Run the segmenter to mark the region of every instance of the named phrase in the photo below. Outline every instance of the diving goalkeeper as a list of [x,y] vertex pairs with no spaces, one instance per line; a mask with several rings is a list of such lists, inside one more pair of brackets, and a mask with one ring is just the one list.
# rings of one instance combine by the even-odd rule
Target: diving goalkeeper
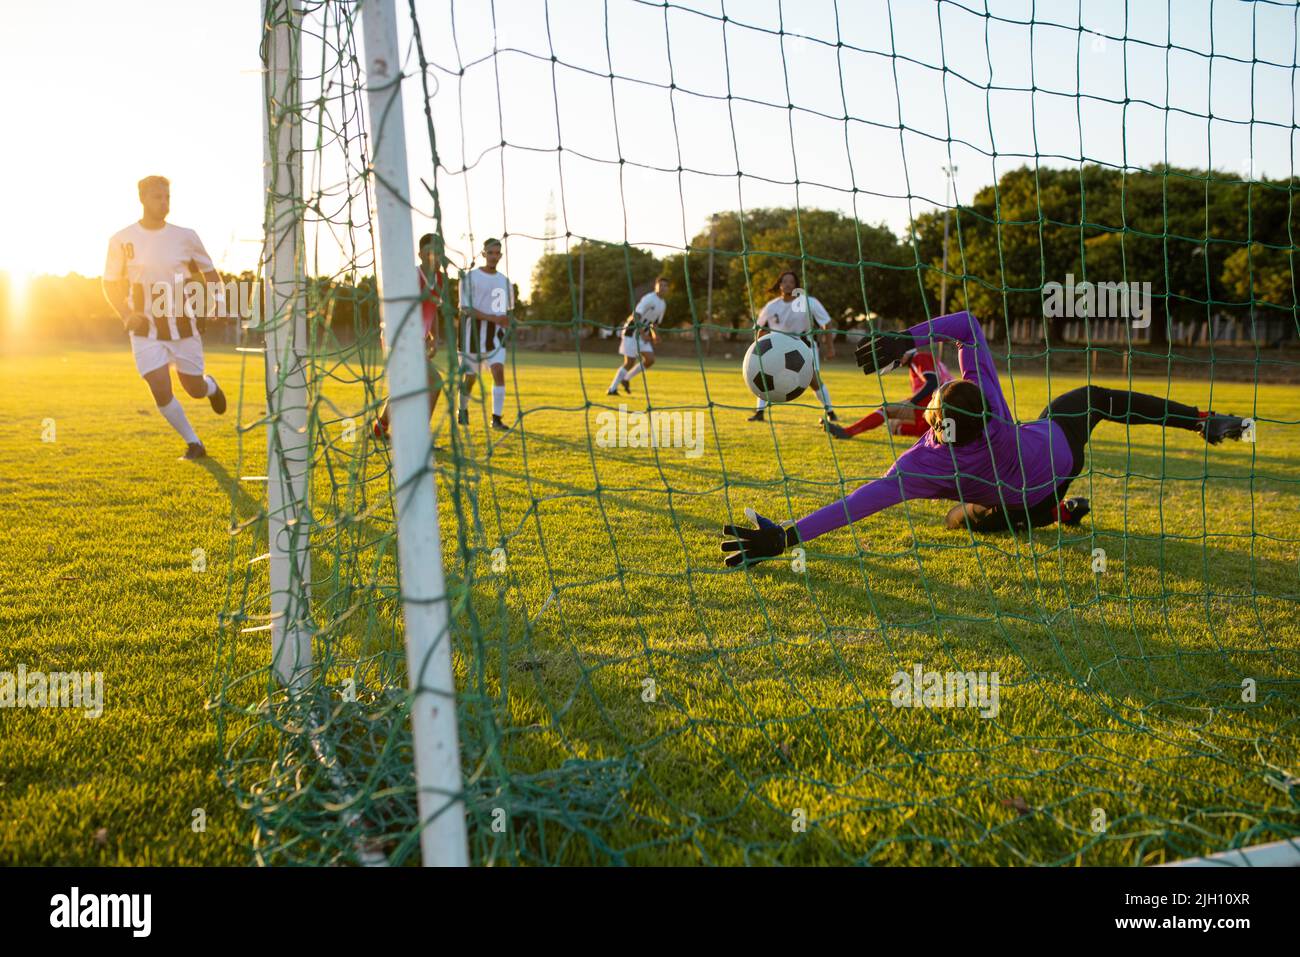
[[930,429],[897,459],[886,475],[787,526],[745,511],[757,527],[725,525],[722,547],[727,565],[733,567],[778,556],[787,548],[808,541],[910,499],[943,499],[958,502],[946,515],[946,527],[991,532],[1061,523],[1074,525],[1089,511],[1086,498],[1064,498],[1070,483],[1083,471],[1085,447],[1093,429],[1102,421],[1183,429],[1197,433],[1210,444],[1241,438],[1247,424],[1242,417],[1206,412],[1156,396],[1095,386],[1075,389],[1053,400],[1033,422],[1017,423],[1002,393],[993,358],[978,320],[965,311],[917,324],[901,334],[876,334],[856,348],[856,361],[866,374],[890,372],[912,349],[926,349],[932,339],[958,342],[960,376],[934,391],[925,414]]

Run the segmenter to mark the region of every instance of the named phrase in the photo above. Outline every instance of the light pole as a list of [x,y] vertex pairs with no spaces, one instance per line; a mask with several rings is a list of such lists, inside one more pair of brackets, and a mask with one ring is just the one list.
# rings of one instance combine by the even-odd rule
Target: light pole
[[717,213],[710,214],[709,233],[709,247],[707,273],[707,284],[705,318],[705,326],[703,333],[706,355],[711,355],[711,325],[713,316],[712,309],[714,266],[715,229]]
[[948,271],[949,230],[949,215],[952,204],[951,196],[955,194],[955,186],[954,177],[958,170],[956,165],[942,167],[946,178],[942,267],[940,306],[939,315],[946,314],[946,302]]

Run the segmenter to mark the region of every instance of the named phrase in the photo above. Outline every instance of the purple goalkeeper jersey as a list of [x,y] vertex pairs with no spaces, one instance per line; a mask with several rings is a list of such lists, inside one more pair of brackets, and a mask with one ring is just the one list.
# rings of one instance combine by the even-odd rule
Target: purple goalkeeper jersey
[[1018,425],[1003,396],[990,350],[978,320],[964,311],[917,324],[907,331],[920,349],[930,349],[933,338],[958,341],[961,378],[976,384],[984,395],[989,412],[983,438],[958,447],[941,444],[930,430],[896,460],[885,476],[862,486],[841,500],[809,514],[796,523],[800,541],[805,542],[909,499],[945,499],[989,506],[1030,507],[1046,499],[1064,481],[1078,473],[1065,434],[1059,425],[1046,419]]

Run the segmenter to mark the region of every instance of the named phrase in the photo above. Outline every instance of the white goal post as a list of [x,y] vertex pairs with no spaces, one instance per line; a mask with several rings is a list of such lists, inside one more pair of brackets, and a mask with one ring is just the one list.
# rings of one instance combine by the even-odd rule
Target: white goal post
[[299,76],[301,13],[298,0],[266,0],[263,9],[263,91],[263,132],[265,211],[262,269],[266,296],[259,318],[264,333],[267,412],[267,502],[272,668],[281,683],[296,689],[307,677],[312,661],[310,622],[310,530],[301,519],[307,515],[309,448],[305,359],[308,351],[303,253],[301,121],[296,108],[301,98]]
[[[422,859],[425,866],[465,866],[468,855],[449,622],[449,605],[443,572],[432,441],[428,418],[428,379],[412,229],[405,131],[401,108],[402,77],[394,0],[360,2],[370,146],[368,183],[376,224],[376,277],[385,348],[392,442],[392,488],[396,525]],[[264,118],[267,206],[264,270],[267,290],[265,316],[268,419],[268,506],[270,550],[272,660],[275,674],[288,689],[298,688],[312,665],[310,587],[309,466],[306,300],[303,224],[299,59],[302,26],[299,0],[263,0]]]

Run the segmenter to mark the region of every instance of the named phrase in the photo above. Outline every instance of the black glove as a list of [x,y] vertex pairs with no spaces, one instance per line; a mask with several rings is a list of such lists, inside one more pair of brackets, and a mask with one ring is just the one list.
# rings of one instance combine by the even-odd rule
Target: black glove
[[723,526],[723,535],[731,537],[721,543],[721,549],[725,554],[725,564],[729,567],[754,564],[759,561],[780,556],[785,550],[799,542],[795,526],[781,526],[747,508],[745,514],[747,519],[756,524],[756,528],[732,525]]
[[857,364],[865,374],[885,374],[898,366],[906,353],[915,347],[912,337],[906,334],[873,333],[859,344],[854,352]]

